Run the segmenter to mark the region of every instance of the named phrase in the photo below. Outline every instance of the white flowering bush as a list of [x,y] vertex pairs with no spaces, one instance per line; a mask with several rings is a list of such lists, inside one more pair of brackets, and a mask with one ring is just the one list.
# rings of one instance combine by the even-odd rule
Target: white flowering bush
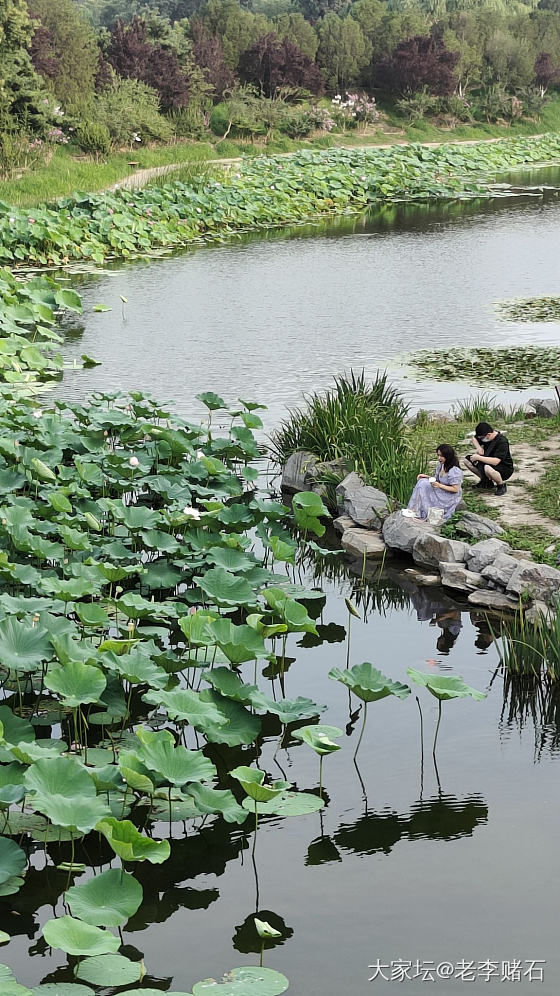
[[337,126],[345,130],[349,128],[357,128],[359,124],[365,125],[376,122],[379,118],[379,113],[376,106],[375,98],[362,93],[354,93],[343,96],[339,94],[334,97],[331,102],[331,114]]

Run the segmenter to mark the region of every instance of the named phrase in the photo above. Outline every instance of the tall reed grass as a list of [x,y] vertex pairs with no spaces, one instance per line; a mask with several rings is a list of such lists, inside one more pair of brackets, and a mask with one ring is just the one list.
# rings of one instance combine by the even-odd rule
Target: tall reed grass
[[554,681],[560,680],[560,606],[556,606],[555,614],[549,620],[540,615],[533,621],[528,621],[524,613],[519,612],[513,618],[502,621],[497,642],[500,661],[511,676],[519,675],[526,676],[544,676]]
[[371,382],[366,381],[364,373],[357,374],[351,371],[349,375],[343,375],[335,379],[335,386],[324,393],[314,393],[305,397],[306,407],[292,410],[271,439],[271,452],[274,460],[281,465],[296,450],[308,450],[324,461],[342,458],[368,482],[383,491],[396,502],[406,503],[425,462],[424,453],[419,451],[406,424],[408,406],[397,390],[388,383],[386,374],[380,374]]

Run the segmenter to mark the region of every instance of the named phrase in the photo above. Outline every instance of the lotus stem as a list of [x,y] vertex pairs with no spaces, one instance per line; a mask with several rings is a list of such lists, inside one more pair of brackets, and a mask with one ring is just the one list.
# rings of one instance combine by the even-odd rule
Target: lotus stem
[[322,798],[322,773],[323,755],[320,755],[319,762],[319,796],[321,800]]
[[255,799],[255,822],[254,837],[252,851],[252,857],[254,857],[255,851],[256,842],[258,827],[258,815],[257,802]]
[[441,699],[438,699],[438,719],[434,738],[433,751],[434,760],[435,760],[435,756],[437,740],[441,718],[442,709],[441,706]]
[[350,611],[348,611],[348,620],[347,643],[346,668],[349,669],[350,655],[350,647],[351,625],[351,619],[352,615]]
[[362,725],[361,731],[357,746],[355,752],[353,756],[355,760],[359,750],[362,740],[364,732],[366,722],[367,714],[367,702],[364,702],[364,709]]
[[263,938],[261,944],[260,956],[259,967],[263,968],[263,954],[265,945],[265,941]]

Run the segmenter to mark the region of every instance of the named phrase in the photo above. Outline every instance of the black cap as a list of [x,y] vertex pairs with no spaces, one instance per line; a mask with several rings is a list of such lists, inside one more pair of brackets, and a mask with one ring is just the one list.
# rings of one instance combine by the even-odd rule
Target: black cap
[[489,434],[489,433],[493,432],[493,428],[489,423],[485,422],[481,422],[477,424],[475,431],[475,436],[478,438],[482,438]]

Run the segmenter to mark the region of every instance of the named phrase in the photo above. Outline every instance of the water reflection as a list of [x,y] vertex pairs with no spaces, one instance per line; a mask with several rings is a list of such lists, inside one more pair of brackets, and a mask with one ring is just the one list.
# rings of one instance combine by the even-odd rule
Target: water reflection
[[511,675],[503,668],[503,704],[499,720],[499,729],[501,738],[508,739],[512,730],[522,731],[532,725],[534,740],[534,762],[540,762],[545,755],[560,754],[560,683],[552,681],[546,676],[537,677],[532,675]]

